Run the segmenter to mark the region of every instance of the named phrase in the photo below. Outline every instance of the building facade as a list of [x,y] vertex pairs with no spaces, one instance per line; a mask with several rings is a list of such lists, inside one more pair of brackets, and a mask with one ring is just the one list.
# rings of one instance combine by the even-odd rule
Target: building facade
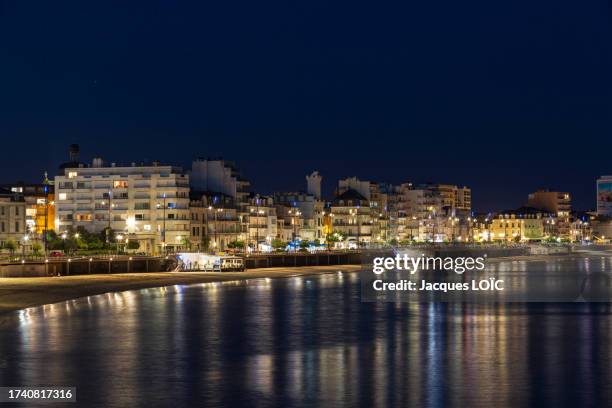
[[242,249],[236,247],[238,242],[246,243],[246,230],[245,225],[242,221],[237,207],[233,198],[219,193],[196,194],[192,193],[190,204],[191,249],[197,251],[225,251],[229,249]]
[[23,196],[9,190],[4,189],[0,189],[0,248],[4,248],[9,240],[19,246],[28,245],[29,236],[26,223],[26,204]]
[[366,246],[372,242],[373,220],[369,201],[356,190],[349,189],[342,193],[332,201],[330,209],[330,215],[332,234],[339,234],[343,239],[337,246],[352,248]]
[[250,249],[257,251],[262,251],[271,244],[272,240],[278,236],[278,225],[276,211],[272,197],[253,195],[249,198],[246,210],[246,220],[247,242]]
[[324,202],[317,198],[312,194],[297,192],[285,192],[274,194],[274,202],[277,209],[277,217],[284,220],[284,225],[291,225],[293,229],[298,228],[298,233],[294,232],[290,235],[295,236],[301,240],[313,241],[318,240],[323,242],[325,238],[324,229]]
[[189,177],[178,167],[155,163],[148,165],[129,165],[119,166],[114,163],[106,165],[99,159],[95,159],[91,166],[81,164],[77,167],[66,166],[62,168],[63,173],[55,177],[55,201],[56,213],[55,226],[58,233],[76,230],[79,226],[91,232],[101,232],[107,230],[122,234],[128,239],[138,241],[140,245],[138,251],[148,253],[163,253],[183,248],[190,235],[189,206]]
[[528,195],[527,206],[554,214],[558,217],[569,217],[571,210],[571,198],[569,192],[561,192],[546,190],[539,190]]
[[1,185],[0,188],[3,188],[22,197],[26,205],[26,228],[31,240],[42,240],[42,236],[45,230],[55,230],[55,211],[54,190],[53,185],[45,176],[45,180],[39,184],[19,182]]

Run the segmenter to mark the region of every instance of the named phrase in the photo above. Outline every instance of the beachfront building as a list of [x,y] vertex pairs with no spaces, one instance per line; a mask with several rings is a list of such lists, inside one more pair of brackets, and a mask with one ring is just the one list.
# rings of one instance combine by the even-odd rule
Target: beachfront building
[[76,230],[79,226],[90,232],[112,231],[107,236],[111,235],[139,243],[139,252],[151,253],[164,253],[185,248],[190,239],[189,202],[189,176],[179,167],[154,162],[149,164],[126,164],[106,163],[100,158],[95,158],[90,166],[72,158],[71,162],[61,166],[61,174],[55,177],[55,203],[56,213],[55,226],[58,233]]
[[298,192],[283,192],[274,194],[274,202],[277,209],[277,216],[279,220],[283,220],[283,225],[296,229],[291,235],[302,240],[313,241],[318,240],[321,242],[325,240],[324,227],[324,202],[313,195],[308,193]]
[[519,242],[532,241],[539,241],[551,237],[554,231],[554,222],[556,218],[554,213],[549,213],[533,207],[522,207],[515,210],[505,211],[492,218],[489,227],[490,240],[495,241]]
[[26,204],[23,196],[10,190],[0,189],[0,249],[5,248],[10,241],[20,248],[22,246],[29,247],[29,237],[26,225]]
[[225,251],[229,249],[242,250],[240,243],[246,243],[246,224],[243,223],[239,214],[239,209],[233,198],[222,193],[215,193],[207,192],[203,193],[191,192],[190,209],[191,249],[195,251]]
[[246,209],[246,217],[247,244],[249,248],[258,252],[269,248],[273,239],[278,236],[278,229],[276,210],[272,197],[264,196],[257,194],[251,194],[248,199],[248,203]]
[[[371,235],[368,239],[368,243],[377,243],[381,244],[397,238],[398,232],[400,228],[398,202],[399,187],[385,183],[377,183],[369,181],[363,181],[356,177],[351,177],[338,181],[338,186],[336,190],[336,198],[347,192],[352,191],[357,193],[367,202],[370,213],[368,219],[370,223],[368,229]],[[365,209],[360,211],[365,213]]]
[[241,207],[248,205],[250,183],[242,177],[240,172],[233,162],[224,160],[217,158],[200,158],[192,162],[192,167],[190,173],[190,186],[193,191],[203,192],[220,193],[232,198],[236,206]]
[[414,187],[416,189],[428,190],[433,195],[439,198],[441,208],[446,208],[447,212],[455,214],[462,212],[468,213],[471,211],[472,203],[471,189],[465,186],[461,187],[456,185],[448,184],[441,184],[427,183],[425,184],[421,184]]
[[569,239],[571,235],[571,195],[567,192],[562,192],[546,190],[539,190],[528,195],[527,206],[540,210],[549,214],[545,223],[545,234],[551,236],[563,239]]
[[[240,227],[241,234],[239,240],[249,240],[249,208],[251,196],[250,189],[250,182],[243,177],[234,162],[221,159],[222,158],[200,158],[192,162],[190,173],[190,186],[192,191],[197,192],[197,195],[207,194],[210,198],[221,194],[232,199],[232,208],[235,209],[236,216],[241,224]],[[233,211],[229,211],[227,216],[233,219]]]
[[546,190],[539,190],[528,195],[527,206],[554,214],[558,217],[569,217],[571,210],[571,198],[569,192],[561,192]]
[[570,241],[575,242],[589,241],[593,240],[593,226],[602,223],[598,220],[605,220],[610,218],[606,216],[598,216],[591,212],[573,212],[570,228]]
[[310,240],[305,235],[305,229],[304,231],[305,221],[304,214],[297,206],[293,206],[282,203],[280,204],[275,201],[275,208],[277,220],[277,233],[276,238],[280,239],[283,242]]
[[49,181],[46,176],[42,183],[29,183],[19,182],[3,184],[0,187],[22,197],[26,206],[25,212],[26,218],[26,228],[31,240],[37,240],[42,241],[42,237],[45,230],[54,230],[55,212],[54,190],[52,182]]
[[344,239],[336,244],[340,247],[357,247],[369,245],[372,241],[373,220],[369,201],[357,191],[352,189],[348,189],[340,194],[332,201],[329,215],[331,223],[331,235],[338,234]]
[[416,240],[417,241],[434,242],[471,240],[471,234],[470,230],[471,218],[471,190],[467,187],[463,187],[447,184],[420,184],[404,183],[399,186],[395,205],[397,209],[398,229],[397,239],[401,242]]

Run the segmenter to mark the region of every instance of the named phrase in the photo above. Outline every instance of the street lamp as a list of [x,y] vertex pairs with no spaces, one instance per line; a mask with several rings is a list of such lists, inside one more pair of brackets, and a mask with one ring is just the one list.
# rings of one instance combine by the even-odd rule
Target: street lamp
[[48,230],[48,224],[49,202],[49,196],[48,192],[49,192],[47,173],[45,172],[44,186],[43,190],[45,195],[44,198],[45,209],[44,216],[45,214],[44,223],[43,240],[45,258],[47,256],[48,246],[48,236],[47,238]]
[[119,234],[117,235],[116,236],[116,246],[117,256],[119,253],[119,249],[120,243],[123,239],[124,238],[123,235]]
[[294,252],[296,251],[296,247],[295,246],[298,235],[297,232],[297,228],[299,220],[298,216],[299,217],[302,213],[297,209],[293,209],[295,210],[289,210],[289,214],[292,215],[293,231],[293,236]]
[[217,224],[218,218],[218,214],[224,210],[220,208],[219,208],[214,211],[214,233],[215,247],[218,240],[217,230],[218,226],[218,222]]
[[[163,193],[162,194],[162,229],[160,233],[161,237],[161,241],[162,253],[164,253],[165,255],[166,241],[166,206],[167,208],[166,200],[167,196],[165,192]],[[159,202],[157,205],[158,210],[160,206]]]
[[[106,234],[106,243],[110,246],[111,223],[112,211],[113,204],[112,203],[112,192],[110,189],[107,194],[108,194],[108,222]],[[104,206],[104,201],[102,203]]]
[[63,248],[64,254],[66,251],[66,245],[67,233],[65,232],[64,231],[61,235],[61,236],[63,243]]
[[28,235],[24,235],[23,239],[22,248],[22,254],[25,259],[25,245],[26,247],[28,240],[29,242],[29,237]]

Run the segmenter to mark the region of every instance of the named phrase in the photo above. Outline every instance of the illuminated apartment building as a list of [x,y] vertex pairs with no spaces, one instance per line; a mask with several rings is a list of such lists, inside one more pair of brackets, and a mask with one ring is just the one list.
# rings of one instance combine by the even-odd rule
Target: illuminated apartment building
[[342,246],[348,245],[350,247],[364,246],[372,243],[373,218],[369,200],[357,191],[352,189],[348,189],[335,198],[332,202],[329,216],[331,220],[332,234],[338,233],[344,237],[344,242],[338,244]]
[[155,162],[147,165],[132,163],[128,165],[104,164],[102,159],[96,158],[90,166],[75,160],[71,152],[71,162],[61,166],[62,174],[55,177],[56,229],[59,233],[81,227],[92,232],[102,232],[109,228],[116,234],[121,233],[126,239],[139,241],[140,245],[139,251],[149,253],[159,253],[184,247],[190,233],[189,208],[189,178],[180,168]]
[[553,213],[558,217],[569,217],[571,210],[571,198],[569,193],[565,192],[560,192],[545,190],[539,190],[528,195],[527,206],[551,213]]
[[298,192],[283,192],[274,194],[274,203],[277,210],[278,225],[285,231],[282,235],[280,230],[278,231],[280,239],[284,240],[289,237],[310,241],[318,240],[322,242],[325,238],[324,225],[324,203],[320,198],[321,187],[320,189],[321,177],[317,171],[306,177],[308,193]]
[[[399,187],[384,183],[378,183],[367,181],[363,181],[354,176],[346,179],[339,180],[336,195],[338,197],[347,192],[351,191],[358,194],[366,201],[370,210],[369,218],[370,222],[368,229],[371,236],[367,241],[381,243],[387,241],[396,237],[399,227],[397,203],[397,196]],[[361,209],[360,212],[365,213],[365,210]]]
[[3,188],[22,197],[26,206],[25,212],[26,218],[26,230],[32,240],[41,240],[44,230],[54,230],[55,212],[54,192],[53,185],[46,178],[43,183],[38,184],[19,182],[0,185],[0,188]]
[[247,234],[247,242],[250,248],[260,251],[266,246],[270,245],[272,240],[278,236],[278,227],[276,210],[271,197],[256,195],[252,194],[248,200],[248,204],[246,208]]
[[219,250],[223,251],[228,249],[232,242],[241,241],[246,242],[246,224],[242,222],[241,218],[239,214],[239,209],[233,198],[222,193],[202,193],[192,192],[190,203],[190,221],[192,250],[207,251],[205,250],[215,251]]
[[532,207],[551,214],[545,233],[548,235],[564,238],[570,238],[571,232],[571,224],[570,220],[571,210],[571,198],[569,192],[560,192],[545,190],[539,190],[528,195],[527,207]]
[[0,248],[8,241],[12,241],[19,245],[25,244],[27,240],[26,215],[26,205],[23,196],[9,190],[4,189],[0,189]]
[[441,207],[454,214],[460,212],[470,212],[472,206],[471,189],[467,187],[460,187],[455,185],[445,184],[433,184],[429,183],[427,184],[423,184],[415,187],[415,189],[420,189],[429,190],[434,195],[439,196]]
[[545,225],[549,218],[547,214],[535,208],[523,207],[513,211],[506,211],[491,219],[489,227],[490,237],[492,241],[513,241],[517,242],[521,241],[540,240],[545,238]]

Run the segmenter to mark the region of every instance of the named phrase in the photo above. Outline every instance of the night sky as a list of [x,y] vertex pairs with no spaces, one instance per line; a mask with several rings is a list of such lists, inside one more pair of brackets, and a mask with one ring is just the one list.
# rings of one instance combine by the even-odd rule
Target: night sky
[[502,209],[522,206],[528,192],[543,186],[572,192],[575,208],[588,209],[595,207],[595,178],[612,172],[611,9],[608,1],[529,0],[429,1],[228,1],[206,2],[146,1],[62,2],[13,0],[0,2],[0,181],[39,180],[45,168],[52,173],[66,157],[69,143],[80,143],[83,160],[99,155],[109,161],[159,160],[187,165],[196,156],[221,156],[235,161],[258,191],[304,189],[304,175],[317,168],[323,175],[328,196],[337,178],[355,175],[375,181],[448,182],[472,186],[476,210]]

